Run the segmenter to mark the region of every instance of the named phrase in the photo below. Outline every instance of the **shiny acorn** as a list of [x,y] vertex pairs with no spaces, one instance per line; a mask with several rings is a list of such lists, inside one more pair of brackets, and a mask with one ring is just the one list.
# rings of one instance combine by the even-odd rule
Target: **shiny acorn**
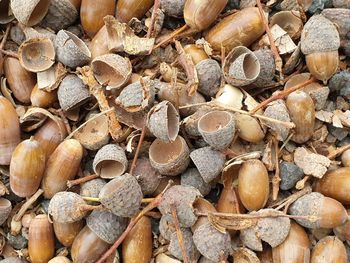
[[321,263],[325,262],[330,263],[344,263],[348,262],[346,249],[344,245],[337,237],[332,236],[328,236],[318,241],[318,242],[315,246],[312,251],[310,263]]
[[72,245],[75,238],[83,227],[84,225],[82,220],[76,221],[77,222],[65,223],[61,223],[54,220],[53,221],[53,227],[55,235],[58,240],[62,245],[66,247],[70,247]]
[[125,23],[127,23],[134,17],[141,19],[144,15],[152,6],[154,2],[154,0],[118,0],[116,10],[116,16],[119,21]]

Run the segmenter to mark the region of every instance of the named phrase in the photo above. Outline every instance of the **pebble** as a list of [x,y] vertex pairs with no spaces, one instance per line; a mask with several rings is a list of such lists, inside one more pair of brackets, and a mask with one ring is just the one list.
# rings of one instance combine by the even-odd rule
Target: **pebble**
[[280,165],[280,174],[281,180],[280,185],[280,189],[284,190],[288,190],[294,187],[297,182],[302,178],[304,174],[301,168],[298,167],[298,166],[291,162],[282,162]]
[[14,249],[19,250],[27,247],[28,241],[26,238],[21,235],[14,236],[9,233],[8,232],[7,237],[8,242]]

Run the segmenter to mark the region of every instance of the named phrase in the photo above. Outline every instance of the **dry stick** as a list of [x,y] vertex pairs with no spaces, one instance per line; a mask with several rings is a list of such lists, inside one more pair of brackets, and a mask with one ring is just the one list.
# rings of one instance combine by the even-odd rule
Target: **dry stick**
[[17,54],[18,53],[16,53],[12,51],[4,50],[0,49],[0,52],[4,54],[5,55],[9,56],[10,57],[17,58],[18,59],[19,58]]
[[136,150],[132,163],[130,169],[129,173],[132,175],[134,170],[135,169],[138,157],[143,141],[145,137],[146,131],[146,126],[145,124],[142,128],[141,136],[140,137]]
[[44,191],[42,189],[38,189],[36,193],[29,198],[21,207],[19,211],[17,213],[13,218],[14,222],[15,221],[19,222],[25,213],[29,208],[40,196]]
[[271,102],[280,99],[282,99],[287,96],[291,93],[308,85],[316,80],[314,77],[311,77],[311,78],[297,85],[291,87],[287,89],[273,95],[259,104],[258,106],[254,108],[251,112],[253,114],[267,105]]
[[150,25],[147,32],[147,38],[150,38],[153,30],[156,16],[157,11],[159,8],[160,4],[160,0],[155,0],[154,2],[153,9],[151,17]]
[[281,208],[285,207],[284,212],[286,213],[290,204],[291,204],[298,199],[304,195],[312,192],[312,190],[310,186],[308,186],[303,189],[299,191],[294,193],[286,198],[270,206],[269,207],[273,208],[274,206],[276,210],[280,210]]
[[175,37],[181,33],[189,28],[189,27],[186,23],[184,26],[174,31],[170,34],[163,40],[161,42],[154,46],[152,50],[154,50],[158,48],[164,44],[165,44],[170,41]]
[[299,190],[304,189],[305,185],[305,184],[311,177],[310,175],[306,175],[305,177],[300,180],[296,183],[296,189]]
[[76,185],[80,185],[81,184],[100,177],[98,176],[100,175],[95,174],[91,174],[93,175],[89,175],[75,180],[68,180],[67,183],[67,187],[70,188]]
[[166,190],[171,186],[172,182],[170,180],[167,186],[159,195],[155,197],[154,201],[148,204],[135,218],[131,220],[125,231],[121,234],[114,244],[102,255],[100,259],[95,262],[98,263],[102,263],[106,260],[107,260],[110,255],[112,255],[119,246],[124,240],[128,234],[133,228],[140,219],[149,212],[153,209],[157,207],[160,203]]
[[175,205],[173,203],[171,206],[171,212],[173,219],[179,244],[183,258],[184,263],[188,263],[189,262],[188,259],[185,247],[183,236],[183,234],[180,228],[180,224],[178,218]]
[[327,158],[332,159],[333,159],[344,152],[345,151],[349,149],[350,149],[350,143],[345,145],[341,147],[340,147],[335,150],[331,152],[327,155]]
[[[99,202],[102,200],[98,197],[93,197],[85,196],[81,196],[83,200],[88,201],[95,202]],[[142,201],[142,203],[149,203],[153,202],[155,198],[143,198]]]
[[11,23],[9,23],[6,28],[5,34],[4,34],[0,44],[0,49],[1,51],[4,47],[10,32],[11,27]]
[[279,191],[280,183],[281,179],[279,173],[280,173],[279,164],[279,156],[278,141],[275,137],[274,139],[275,153],[275,174],[273,178],[272,177],[273,192],[272,196],[274,201],[277,200],[278,195]]

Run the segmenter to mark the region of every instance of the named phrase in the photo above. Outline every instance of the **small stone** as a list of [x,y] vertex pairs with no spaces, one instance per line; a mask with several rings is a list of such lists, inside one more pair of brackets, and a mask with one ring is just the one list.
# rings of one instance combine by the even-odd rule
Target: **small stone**
[[280,165],[280,178],[281,176],[280,189],[283,190],[288,190],[293,188],[298,181],[302,178],[304,174],[301,168],[298,167],[298,166],[291,162],[282,162]]
[[333,126],[334,125],[328,125],[328,130],[332,136],[333,135],[337,140],[341,140],[340,141],[347,137],[349,133],[348,131],[342,128],[338,128]]
[[12,246],[14,249],[19,250],[23,249],[27,247],[28,241],[26,238],[21,235],[14,236],[9,233],[8,232],[6,239],[7,237],[8,244]]

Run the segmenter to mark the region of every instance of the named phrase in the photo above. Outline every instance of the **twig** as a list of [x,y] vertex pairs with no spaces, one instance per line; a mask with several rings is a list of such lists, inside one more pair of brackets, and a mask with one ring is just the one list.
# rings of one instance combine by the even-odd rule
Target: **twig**
[[0,49],[0,52],[4,54],[5,55],[9,56],[10,57],[17,58],[17,59],[19,58],[17,53],[16,53],[12,51],[4,50]]
[[156,16],[157,12],[157,11],[159,8],[160,4],[160,0],[155,0],[154,2],[153,9],[151,17],[150,25],[147,32],[147,38],[150,38],[153,30]]
[[86,201],[95,202],[100,202],[100,198],[96,197],[82,196],[82,199]]
[[84,205],[80,205],[78,209],[81,211],[86,211],[101,210],[105,210],[106,208],[101,205],[93,206],[95,205],[82,204]]
[[287,89],[277,93],[273,95],[269,98],[260,103],[260,104],[251,111],[251,113],[255,113],[259,110],[267,105],[271,102],[280,99],[282,99],[287,96],[291,93],[308,85],[316,80],[314,77],[309,77],[311,78],[297,85],[291,87]]
[[70,128],[69,122],[66,117],[65,114],[64,114],[62,109],[58,110],[55,111],[59,114],[59,115],[64,123],[65,126],[68,133],[69,133],[73,132],[71,130],[71,126]]
[[189,28],[190,27],[186,24],[183,26],[178,29],[177,29],[169,34],[166,38],[159,43],[153,47],[153,51],[154,50],[165,44],[170,41],[178,35]]
[[177,214],[175,205],[173,203],[171,206],[171,212],[175,227],[178,241],[181,251],[183,257],[183,261],[184,263],[188,263],[189,262],[188,260],[187,253],[185,247],[183,236],[183,234],[181,230]]
[[124,240],[128,234],[133,228],[140,219],[147,213],[159,205],[162,199],[165,192],[170,186],[173,183],[170,181],[165,189],[156,197],[155,197],[154,201],[149,204],[133,219],[130,222],[126,229],[119,237],[115,242],[101,257],[101,258],[96,261],[96,263],[102,263],[106,260],[107,260],[110,255],[112,255],[119,246]]
[[350,143],[345,145],[341,147],[340,147],[335,150],[331,152],[327,155],[327,158],[332,159],[333,159],[344,152],[345,151],[349,149],[350,149]]
[[11,27],[11,23],[9,23],[6,28],[6,30],[1,41],[0,46],[0,50],[2,50],[3,49],[5,45],[10,32]]
[[67,181],[67,187],[70,188],[76,185],[80,185],[81,184],[100,177],[98,176],[100,175],[95,174],[91,174],[93,175],[89,175],[75,180],[71,180]]
[[279,156],[278,141],[275,137],[274,139],[275,153],[275,174],[272,179],[273,191],[272,196],[274,201],[277,200],[278,195],[279,191],[280,183],[281,179],[280,177],[279,160]]
[[136,166],[137,161],[141,147],[145,137],[146,131],[146,125],[144,125],[142,129],[140,137],[136,150],[132,163],[130,169],[129,173],[132,175]]
[[20,209],[17,213],[13,218],[14,221],[20,221],[23,216],[25,213],[34,202],[42,195],[44,191],[42,189],[38,189],[36,193],[33,195],[22,205]]

